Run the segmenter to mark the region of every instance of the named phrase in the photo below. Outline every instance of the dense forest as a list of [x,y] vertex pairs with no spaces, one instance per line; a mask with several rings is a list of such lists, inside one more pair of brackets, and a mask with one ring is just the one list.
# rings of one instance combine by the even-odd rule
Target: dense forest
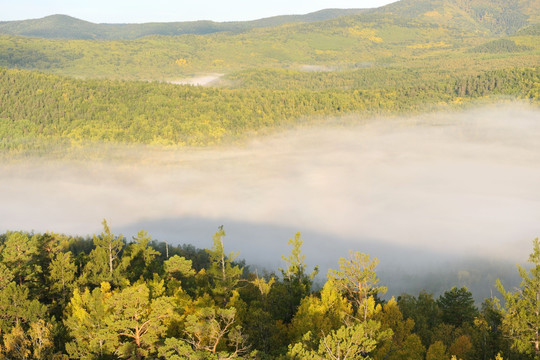
[[[333,116],[350,113],[363,114],[367,116],[419,111],[446,104],[455,104],[498,96],[527,99],[537,104],[539,97],[540,67],[489,71],[473,76],[451,77],[444,81],[411,81],[407,87],[404,81],[392,75],[397,70],[377,71],[355,71],[348,78],[318,77],[313,73],[283,73],[279,71],[263,71],[247,74],[246,78],[257,77],[256,82],[271,84],[266,88],[252,88],[247,81],[244,89],[209,88],[158,83],[102,80],[80,80],[29,71],[0,68],[0,148],[12,154],[29,149],[45,151],[50,144],[80,145],[98,141],[108,142],[198,146],[218,144],[240,138],[245,135],[261,132],[311,116]],[[416,73],[412,72],[407,77],[414,78]],[[282,90],[273,87],[291,89]]]
[[507,292],[498,281],[499,297],[487,298],[478,308],[467,288],[450,288],[437,298],[425,291],[415,294],[388,294],[376,275],[377,259],[355,250],[339,260],[338,269],[329,269],[326,283],[319,289],[313,288],[313,279],[319,269],[307,269],[302,249],[303,242],[299,233],[289,240],[290,253],[282,256],[283,269],[259,272],[238,259],[238,253],[225,251],[226,237],[222,226],[215,232],[211,249],[201,250],[189,245],[173,246],[153,240],[144,230],[129,240],[112,232],[107,222],[103,220],[103,232],[90,238],[81,238],[51,233],[8,232],[0,236],[0,357],[7,359],[142,359],[406,359],[447,360],[454,359],[539,359],[537,310],[540,305],[537,295],[540,290],[540,241],[536,239],[529,259],[532,268],[518,268],[522,281],[519,289]]

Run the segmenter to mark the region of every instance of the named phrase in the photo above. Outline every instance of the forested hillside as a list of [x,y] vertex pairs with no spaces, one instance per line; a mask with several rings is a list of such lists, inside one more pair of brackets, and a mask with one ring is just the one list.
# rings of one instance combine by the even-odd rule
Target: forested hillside
[[450,288],[437,299],[431,293],[405,294],[382,301],[386,290],[375,275],[378,260],[360,252],[352,252],[340,259],[338,269],[328,271],[326,284],[316,291],[311,287],[317,270],[306,267],[300,234],[289,240],[290,254],[281,256],[284,266],[277,271],[261,273],[238,261],[237,253],[227,253],[225,232],[222,227],[215,232],[211,249],[200,250],[190,246],[174,246],[154,241],[144,230],[128,241],[120,235],[115,235],[104,220],[103,232],[90,238],[74,238],[53,233],[37,234],[11,231],[0,236],[0,357],[7,359],[142,359],[346,359],[464,359],[537,359],[540,353],[534,346],[538,323],[526,321],[538,306],[540,243],[535,239],[530,260],[534,268],[529,272],[519,269],[524,282],[520,290],[506,292],[502,284],[498,286],[506,305],[493,298],[486,299],[480,308],[476,307],[471,293],[465,288]]
[[[177,36],[152,35],[129,41],[60,40],[4,35],[0,35],[0,66],[46,71],[75,77],[172,81],[202,73],[228,74],[248,69],[318,70],[320,77],[326,77],[328,72],[336,72],[345,78],[349,74],[340,72],[361,69],[385,69],[389,67],[414,70],[428,74],[444,74],[466,73],[514,67],[537,66],[540,48],[537,34],[518,30],[531,28],[538,23],[534,2],[518,1],[493,3],[491,7],[481,0],[467,1],[442,0],[435,1],[404,0],[372,11],[322,21],[286,24],[272,27],[254,28],[239,32],[221,32],[204,35],[189,34]],[[503,52],[489,53],[470,50],[501,38],[514,42],[516,46]],[[520,13],[518,22],[504,17],[514,13]],[[500,30],[488,30],[491,23]]]
[[[321,79],[310,73],[297,73],[268,71],[242,74],[247,78],[245,89],[208,88],[157,83],[101,80],[79,80],[27,71],[0,69],[0,124],[1,146],[4,151],[15,152],[31,149],[45,151],[47,144],[79,145],[94,141],[195,146],[217,144],[241,138],[247,134],[267,131],[305,116],[332,116],[354,112],[369,115],[419,111],[428,107],[505,95],[537,102],[539,98],[540,67],[493,71],[441,81],[413,81],[414,72],[400,83],[392,77],[392,70],[385,72],[360,71],[352,72],[350,77]],[[267,89],[259,87],[251,88],[249,78],[257,77],[253,82],[270,84]]]

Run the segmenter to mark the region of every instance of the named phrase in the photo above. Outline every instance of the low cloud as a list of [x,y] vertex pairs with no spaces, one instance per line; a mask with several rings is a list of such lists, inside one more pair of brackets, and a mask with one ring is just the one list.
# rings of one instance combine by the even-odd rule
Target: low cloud
[[540,232],[540,110],[521,104],[506,104],[453,113],[437,113],[404,118],[387,118],[359,121],[354,125],[295,129],[271,136],[258,138],[243,146],[208,149],[171,149],[110,147],[106,159],[97,161],[38,159],[11,162],[0,165],[0,229],[47,231],[84,235],[101,231],[100,222],[105,217],[112,227],[129,233],[142,225],[157,239],[175,242],[191,242],[200,247],[211,247],[211,234],[223,223],[230,239],[229,250],[239,250],[249,263],[266,261],[271,257],[279,263],[279,255],[288,252],[286,242],[297,230],[303,233],[311,262],[334,264],[345,249],[377,251],[373,255],[403,267],[410,259],[399,256],[407,248],[431,257],[432,253],[456,258],[473,256],[508,260],[514,262],[526,260],[532,241]]

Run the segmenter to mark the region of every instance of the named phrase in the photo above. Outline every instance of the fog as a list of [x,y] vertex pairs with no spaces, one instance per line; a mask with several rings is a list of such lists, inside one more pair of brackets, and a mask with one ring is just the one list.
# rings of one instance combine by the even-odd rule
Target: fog
[[533,239],[540,235],[540,110],[523,104],[513,103],[458,112],[429,114],[409,117],[356,120],[352,117],[335,120],[332,124],[298,128],[255,139],[243,145],[206,149],[174,149],[141,147],[107,147],[83,151],[63,158],[26,158],[3,162],[0,166],[0,230],[52,231],[82,236],[100,232],[102,219],[107,219],[113,231],[129,238],[141,229],[147,230],[153,238],[175,244],[190,243],[198,247],[211,247],[211,235],[224,224],[226,251],[238,251],[248,264],[276,269],[281,265],[280,254],[288,254],[287,240],[301,231],[308,263],[320,265],[324,274],[329,267],[335,268],[339,257],[347,255],[348,249],[370,253],[380,259],[380,274],[395,295],[397,291],[416,291],[424,287],[437,292],[446,270],[458,274],[449,281],[483,283],[485,293],[494,282],[473,267],[483,262],[490,270],[499,269],[489,276],[507,276],[507,271],[515,272],[513,264],[526,261]]

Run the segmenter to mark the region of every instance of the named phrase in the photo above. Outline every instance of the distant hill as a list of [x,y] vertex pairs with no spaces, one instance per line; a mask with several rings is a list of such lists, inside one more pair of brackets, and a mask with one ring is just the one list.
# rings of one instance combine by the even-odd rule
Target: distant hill
[[[325,88],[332,87],[349,88],[356,77],[349,75],[351,71],[372,71],[389,83],[395,84],[421,76],[426,79],[460,73],[469,75],[479,71],[513,68],[517,64],[525,68],[539,64],[538,17],[536,10],[540,2],[535,0],[402,0],[377,9],[361,10],[325,10],[305,15],[275,17],[248,22],[218,23],[203,21],[187,23],[119,24],[96,24],[60,15],[34,20],[0,23],[0,67],[36,70],[82,78],[102,78],[124,80],[184,81],[194,77],[210,74],[222,74],[219,86],[235,87],[250,86],[275,87],[283,89],[305,87]],[[7,28],[24,35],[1,34]],[[304,73],[325,71],[324,76]],[[276,80],[270,83],[264,73]],[[68,36],[75,39],[57,39]],[[124,40],[106,40],[119,37]]]
[[379,14],[394,14],[403,17],[413,18],[467,30],[479,31],[486,34],[512,34],[529,25],[540,22],[540,2],[536,0],[402,0],[374,10],[373,12]]
[[339,17],[364,13],[365,9],[326,9],[303,15],[289,15],[277,16],[250,21],[234,22],[216,22],[203,20],[199,21],[159,23],[127,24],[97,24],[65,15],[53,15],[38,19],[16,21],[0,22],[0,34],[15,35],[55,39],[104,40],[130,40],[152,35],[162,35],[169,36],[189,34],[195,34],[202,35],[220,32],[239,32],[257,28],[278,26],[291,23],[296,23],[322,21]]
[[511,35],[526,27],[540,22],[540,1],[536,0],[403,0],[375,9],[327,9],[303,15],[289,15],[277,16],[250,21],[232,22],[215,22],[206,20],[186,22],[129,24],[98,24],[63,15],[52,15],[40,19],[0,22],[0,34],[56,39],[103,40],[130,40],[152,35],[160,35],[169,36],[189,34],[202,35],[223,32],[241,32],[259,28],[274,27],[287,24],[308,23],[335,19],[347,16],[357,16],[359,21],[382,21],[389,16],[393,16],[445,26],[486,35],[502,34]]

